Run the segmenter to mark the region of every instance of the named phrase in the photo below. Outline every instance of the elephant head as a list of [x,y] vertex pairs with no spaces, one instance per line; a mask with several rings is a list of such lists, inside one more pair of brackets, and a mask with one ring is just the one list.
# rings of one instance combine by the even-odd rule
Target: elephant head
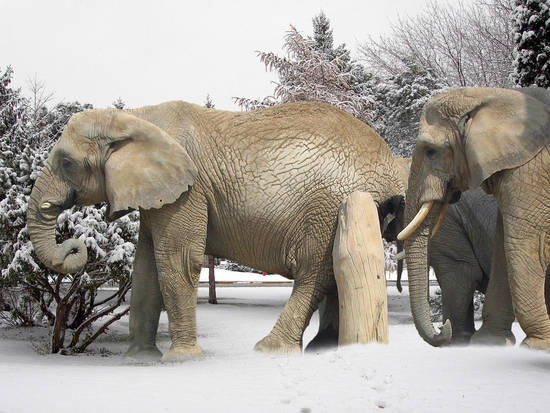
[[86,264],[87,250],[82,240],[70,239],[56,245],[55,230],[57,218],[60,212],[75,205],[90,205],[104,201],[108,201],[108,215],[110,219],[116,219],[132,209],[159,208],[174,201],[192,185],[197,173],[195,165],[183,147],[173,138],[158,127],[125,111],[104,109],[86,111],[73,115],[65,127],[60,138],[51,151],[30,195],[27,217],[28,230],[38,258],[49,268],[60,273],[70,273],[78,271]]
[[409,224],[399,235],[399,239],[405,240],[411,308],[416,328],[423,339],[432,345],[437,346],[448,343],[453,335],[448,319],[437,334],[431,322],[427,296],[428,278],[427,245],[429,237],[435,234],[442,222],[449,203],[457,201],[462,191],[480,186],[491,193],[491,177],[501,171],[518,167],[529,161],[549,142],[550,122],[550,113],[545,103],[520,91],[488,88],[462,88],[447,91],[432,98],[424,107],[420,122],[419,135],[413,155],[406,198],[405,219]]

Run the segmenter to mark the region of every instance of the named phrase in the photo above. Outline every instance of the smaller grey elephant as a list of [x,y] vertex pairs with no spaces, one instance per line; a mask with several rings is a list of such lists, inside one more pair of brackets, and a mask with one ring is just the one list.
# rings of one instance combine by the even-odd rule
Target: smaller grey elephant
[[[483,311],[483,326],[476,332],[474,326],[473,294],[477,290],[485,294],[490,277],[507,277],[506,265],[502,262],[492,262],[494,248],[498,207],[496,200],[492,195],[488,195],[480,189],[464,191],[459,202],[451,205],[438,233],[429,242],[429,261],[434,270],[442,292],[443,320],[450,319],[453,329],[451,344],[465,344],[471,341],[477,344],[496,344],[494,337],[504,337],[510,343],[515,343],[515,338],[511,330],[511,325],[514,320],[513,306],[501,305],[493,311]],[[545,298],[548,312],[550,315],[550,270],[546,269]]]
[[[476,344],[487,343],[487,339],[496,335],[505,337],[512,343],[516,342],[511,327],[514,317],[512,307],[500,308],[498,312],[485,312],[483,316],[483,325],[477,333],[474,326],[474,310],[473,299],[475,290],[485,294],[490,276],[507,277],[505,266],[498,262],[493,273],[492,259],[498,207],[495,198],[479,189],[464,192],[459,201],[450,206],[445,219],[436,235],[429,242],[429,258],[442,292],[443,320],[450,319],[453,327],[452,344],[467,344],[472,340]],[[319,333],[309,346],[307,350],[314,350],[324,345],[336,345],[338,336],[338,300],[336,295],[329,295],[319,306],[320,322]],[[546,286],[545,291],[547,308],[550,315],[550,269],[546,274]],[[387,239],[392,240],[400,229],[391,230],[391,225],[384,234]],[[401,273],[399,269],[397,285],[401,292]],[[491,334],[484,334],[488,330]]]
[[[492,268],[491,263],[494,246],[494,238],[498,208],[495,199],[479,189],[464,192],[459,202],[450,205],[447,216],[436,235],[429,242],[429,262],[433,268],[442,293],[443,320],[450,319],[453,327],[452,344],[467,344],[475,333],[473,296],[475,291],[486,292]],[[500,313],[487,315],[484,321],[485,328],[489,327],[493,330],[498,330],[512,342],[516,342],[510,328],[514,318],[513,311],[510,307],[503,309]],[[493,274],[493,276],[507,276],[504,274]],[[505,267],[498,270],[505,271]]]

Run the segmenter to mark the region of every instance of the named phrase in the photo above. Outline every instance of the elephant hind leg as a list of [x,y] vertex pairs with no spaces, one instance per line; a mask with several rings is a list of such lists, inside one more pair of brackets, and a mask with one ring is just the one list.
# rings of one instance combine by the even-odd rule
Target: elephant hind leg
[[318,287],[318,272],[312,272],[304,274],[297,274],[291,295],[275,325],[269,334],[255,345],[254,349],[261,352],[270,353],[297,353],[301,352],[302,346],[302,337],[304,331],[308,325],[313,313],[317,308],[322,295]]
[[338,346],[339,329],[339,303],[336,289],[325,295],[319,306],[319,329],[317,334],[307,346],[305,350],[307,352],[313,352]]
[[[534,349],[550,349],[550,321],[545,302],[545,269],[538,258],[538,251],[534,254],[530,254],[529,251],[516,245],[517,240],[510,240],[505,243],[506,257],[512,300],[515,314],[523,330],[527,335],[522,344]],[[521,240],[522,246],[538,245],[531,240]]]

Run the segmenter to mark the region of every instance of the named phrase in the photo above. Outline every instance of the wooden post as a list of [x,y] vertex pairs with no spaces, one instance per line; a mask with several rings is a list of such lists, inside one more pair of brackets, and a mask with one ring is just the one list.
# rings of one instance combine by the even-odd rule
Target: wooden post
[[209,281],[209,301],[207,301],[211,304],[217,304],[216,291],[215,277],[214,270],[214,258],[212,255],[208,255]]
[[338,290],[339,306],[339,345],[358,343],[377,342],[388,343],[388,326],[386,282],[384,272],[384,255],[378,215],[376,205],[369,193],[361,192],[354,192],[343,202],[339,212],[338,225],[333,248],[333,267]]

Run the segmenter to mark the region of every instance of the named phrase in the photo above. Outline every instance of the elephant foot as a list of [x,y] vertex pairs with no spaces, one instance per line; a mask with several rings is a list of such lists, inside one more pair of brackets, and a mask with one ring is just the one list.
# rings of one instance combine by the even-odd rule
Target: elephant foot
[[298,344],[293,344],[284,342],[281,340],[277,339],[270,335],[268,335],[257,343],[254,348],[255,351],[272,354],[297,354],[301,353],[301,346]]
[[492,331],[489,329],[482,326],[472,337],[470,343],[476,345],[487,345],[496,346],[515,345],[516,341],[514,334],[509,330]]
[[473,333],[464,331],[465,332],[457,332],[453,331],[452,339],[451,340],[450,345],[453,346],[467,346],[470,342],[472,338]]
[[305,352],[317,352],[325,350],[332,348],[336,348],[338,345],[338,331],[332,329],[328,330],[319,331],[317,335],[310,342],[305,349]]
[[522,341],[521,345],[527,347],[531,349],[539,350],[543,350],[550,351],[550,339],[542,339],[534,337],[530,336],[532,337],[527,337]]
[[127,351],[124,356],[124,360],[129,363],[143,363],[156,362],[160,360],[162,356],[162,354],[158,348],[154,345],[144,346],[135,345],[131,345]]
[[162,362],[181,362],[199,358],[203,355],[201,348],[197,344],[189,346],[180,346],[174,347],[174,346],[164,353],[162,357]]

